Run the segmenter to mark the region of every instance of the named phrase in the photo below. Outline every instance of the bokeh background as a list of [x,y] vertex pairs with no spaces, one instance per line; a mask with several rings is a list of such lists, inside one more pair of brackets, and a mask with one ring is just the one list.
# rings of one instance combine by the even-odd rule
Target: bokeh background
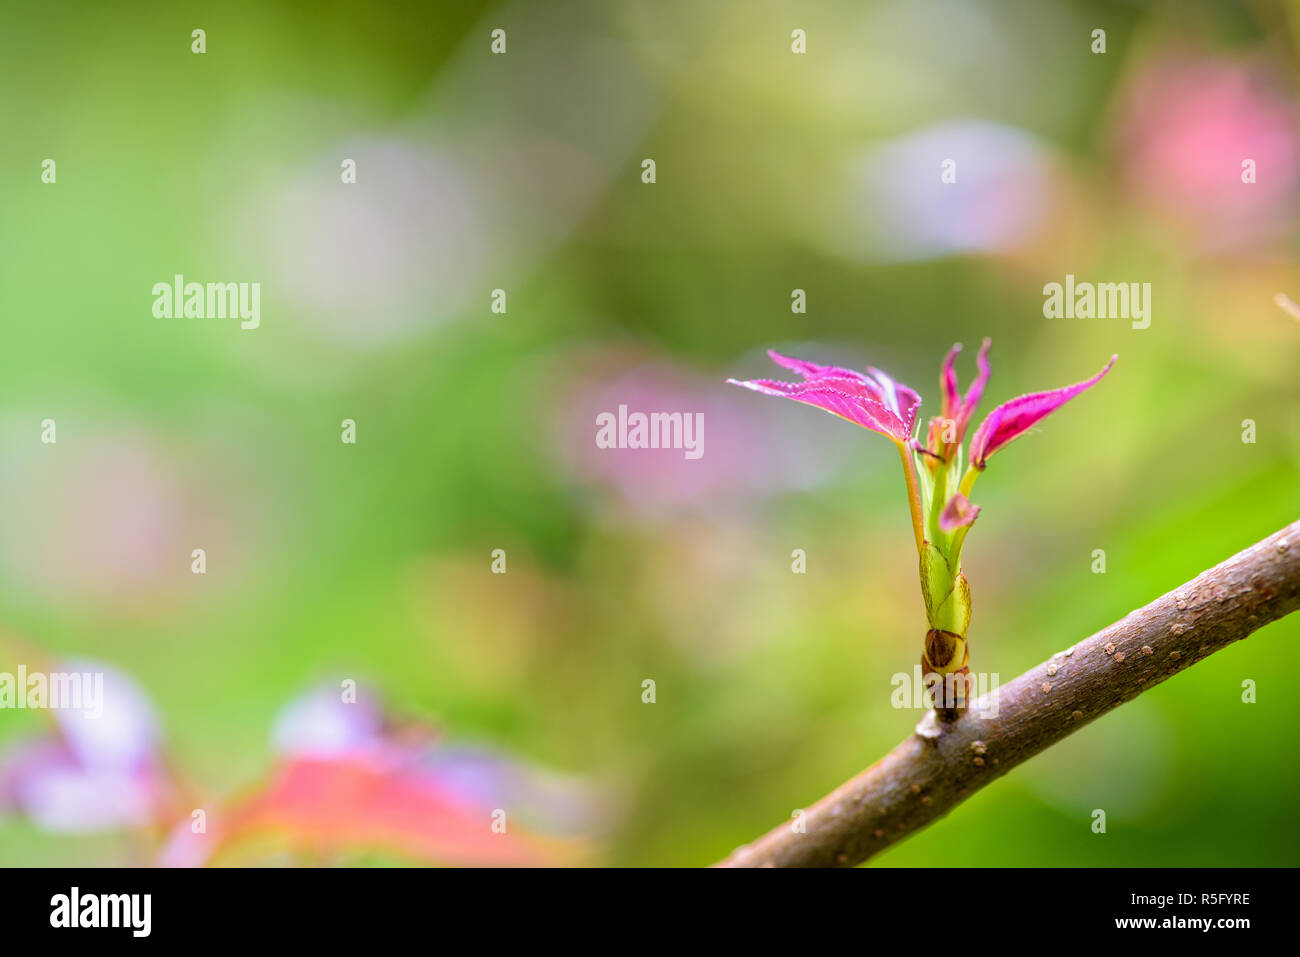
[[[617,865],[704,865],[786,818],[893,747],[920,715],[890,707],[891,676],[916,664],[924,625],[898,459],[887,442],[814,410],[725,386],[725,378],[770,375],[766,347],[855,367],[876,364],[917,389],[936,415],[938,362],[952,342],[994,341],[987,403],[1085,378],[1118,352],[1111,376],[998,457],[975,491],[983,510],[963,556],[974,597],[972,667],[1011,677],[1298,517],[1300,323],[1272,304],[1276,292],[1296,294],[1298,8],[1281,3],[883,2],[628,2],[304,4],[65,3],[6,8],[0,36],[0,317],[0,671],[43,655],[98,659],[131,678],[151,701],[165,760],[205,808],[260,786],[274,761],[272,730],[286,705],[322,683],[350,677],[405,722],[439,728],[449,746],[488,748],[591,789],[590,862]],[[877,859],[881,865],[1296,865],[1300,838],[1294,619],[1271,625],[1088,727]],[[54,827],[16,805],[0,815],[0,864],[137,864],[155,860],[159,828],[75,826]],[[617,407],[705,413],[705,456],[596,449],[593,415]],[[197,281],[261,281],[262,326],[152,317],[150,287],[180,272]],[[1153,323],[1044,319],[1042,287],[1070,273],[1082,280],[1152,282]],[[0,756],[48,733],[47,715],[0,711]],[[391,846],[341,861],[402,861]],[[957,159],[958,183],[939,186],[944,158]],[[490,31],[507,30],[507,54],[490,54]],[[791,314],[792,289],[807,290],[807,314]],[[42,159],[57,160],[57,184],[40,182]],[[40,442],[43,419],[57,420],[57,445]],[[357,421],[357,444],[340,442],[342,419]],[[1107,810],[1108,834],[1091,833],[1094,808]],[[357,183],[339,182],[343,159],[357,161]],[[206,29],[207,53],[191,53],[192,29]],[[1257,183],[1241,183],[1242,159],[1257,161]],[[190,573],[196,547],[207,550],[207,574]],[[492,550],[505,549],[507,574],[491,574]],[[807,54],[791,53],[793,29],[807,31]],[[1258,703],[1242,704],[1243,680],[1258,682]],[[791,573],[792,550],[806,550],[807,573]],[[495,288],[507,290],[506,314],[489,310]],[[640,181],[645,157],[657,161],[657,183]]]

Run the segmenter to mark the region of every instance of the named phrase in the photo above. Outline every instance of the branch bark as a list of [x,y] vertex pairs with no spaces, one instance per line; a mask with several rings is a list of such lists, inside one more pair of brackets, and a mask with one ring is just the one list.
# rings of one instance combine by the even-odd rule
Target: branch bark
[[1297,521],[1018,677],[976,702],[960,720],[945,724],[929,711],[912,734],[881,760],[804,811],[802,834],[790,822],[739,848],[717,866],[855,866],[930,823],[1002,775],[1097,718],[1216,651],[1300,607],[1300,525]]

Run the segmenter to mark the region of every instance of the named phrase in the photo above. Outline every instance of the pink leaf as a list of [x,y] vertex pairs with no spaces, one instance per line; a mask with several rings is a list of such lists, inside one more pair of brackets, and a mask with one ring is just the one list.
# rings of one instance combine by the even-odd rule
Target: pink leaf
[[1106,374],[1117,359],[1116,354],[1099,373],[1087,380],[1055,390],[1024,395],[1009,401],[995,408],[976,430],[970,446],[971,463],[978,468],[984,468],[989,457],[1075,396],[1093,386]]
[[801,375],[805,381],[791,382],[764,379],[743,381],[732,379],[727,382],[765,394],[788,398],[815,406],[870,430],[885,435],[901,446],[911,438],[921,399],[916,392],[877,369],[872,368],[869,375],[838,367],[822,365],[769,352],[774,362]]
[[[939,446],[946,444],[954,446],[960,444],[964,437],[967,426],[982,396],[991,371],[988,356],[992,340],[985,338],[977,356],[978,374],[970,386],[964,398],[960,395],[958,380],[954,366],[955,359],[962,348],[960,344],[954,344],[945,357],[941,373],[941,385],[943,392],[943,419],[951,420],[955,426],[955,440],[951,443],[942,443],[939,439],[943,431],[942,427],[931,430],[932,451],[944,451]],[[950,455],[953,449],[948,449]]]

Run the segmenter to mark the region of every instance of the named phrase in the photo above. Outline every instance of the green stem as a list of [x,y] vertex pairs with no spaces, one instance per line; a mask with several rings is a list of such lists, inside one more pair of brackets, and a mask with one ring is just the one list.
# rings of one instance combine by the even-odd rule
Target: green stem
[[898,448],[903,466],[907,486],[911,516],[918,554],[922,555],[924,551],[924,525],[922,516],[920,495],[914,458],[905,444],[897,443]]
[[929,512],[929,530],[936,545],[940,544],[939,539],[942,534],[940,530],[939,519],[947,500],[948,466],[945,462],[936,471],[935,482],[932,493]]

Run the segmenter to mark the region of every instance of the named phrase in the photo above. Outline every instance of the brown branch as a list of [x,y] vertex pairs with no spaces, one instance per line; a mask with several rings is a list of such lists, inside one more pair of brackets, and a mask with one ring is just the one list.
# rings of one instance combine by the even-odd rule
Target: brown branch
[[1216,651],[1300,607],[1300,525],[1297,521],[997,689],[995,713],[989,714],[992,695],[980,699],[955,723],[938,722],[931,710],[912,734],[881,760],[822,799],[796,819],[737,849],[718,866],[853,866],[936,820],[976,791],[1093,720]]

